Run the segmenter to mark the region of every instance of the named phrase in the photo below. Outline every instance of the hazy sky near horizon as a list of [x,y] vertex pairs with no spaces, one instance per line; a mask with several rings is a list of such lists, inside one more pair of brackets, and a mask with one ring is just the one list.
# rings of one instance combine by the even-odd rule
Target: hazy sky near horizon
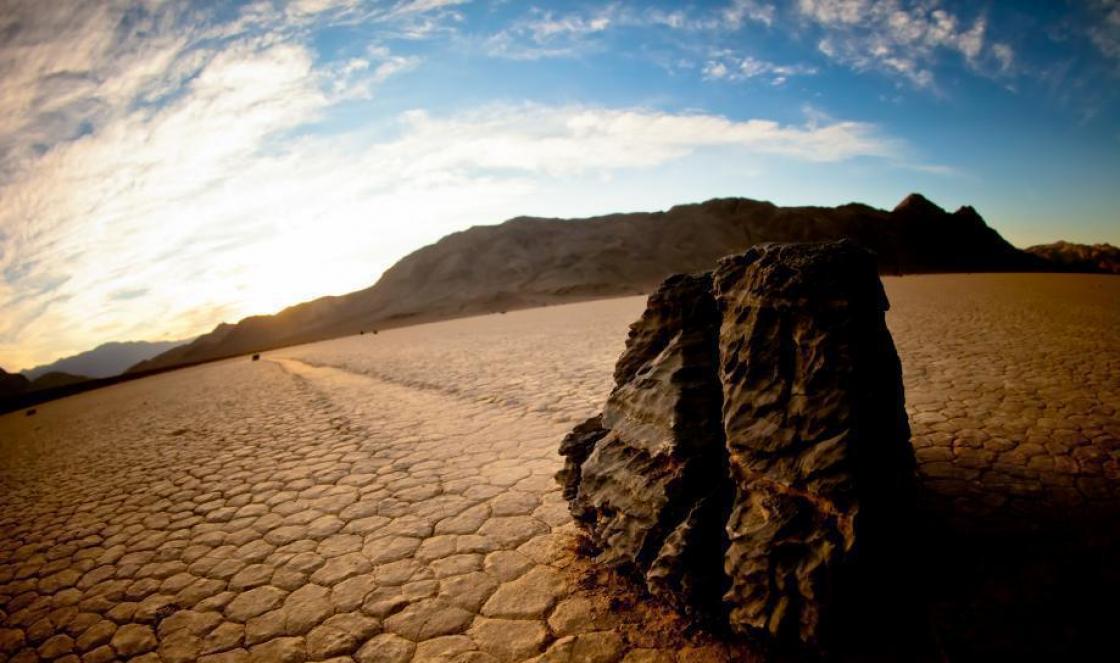
[[972,2],[928,0],[722,0],[718,2],[534,2],[466,0],[185,2],[171,0],[50,2],[0,0],[0,368],[21,370],[113,340],[181,338],[209,331],[215,324],[370,285],[399,257],[452,231],[517,215],[571,216],[653,209],[720,196],[744,196],[788,204],[837,204],[855,200],[890,208],[909,191],[920,191],[949,210],[970,203],[1006,238],[1020,246],[1057,240],[1120,242],[1120,1]]

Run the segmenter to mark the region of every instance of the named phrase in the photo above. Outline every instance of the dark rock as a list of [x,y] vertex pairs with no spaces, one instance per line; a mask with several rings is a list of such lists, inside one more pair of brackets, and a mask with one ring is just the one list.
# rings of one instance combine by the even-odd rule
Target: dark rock
[[33,416],[38,413],[36,408],[30,408],[25,412],[26,416]]
[[253,354],[252,357],[252,361],[258,361],[260,358],[260,354]]
[[602,420],[601,415],[597,415],[576,426],[561,442],[559,453],[565,457],[565,467],[556,473],[556,478],[562,487],[564,498],[571,502],[576,498],[581,478],[581,466],[591,452],[595,445],[607,431],[602,428]]
[[907,499],[914,463],[905,412],[900,363],[884,320],[888,303],[871,256],[849,242],[825,244],[761,246],[720,262],[713,281],[722,315],[720,376],[723,387],[723,424],[735,494],[726,527],[729,540],[725,566],[730,585],[727,595],[730,625],[739,632],[759,630],[777,637],[817,642],[841,575],[847,573],[858,547],[877,552],[904,515],[896,510]]
[[713,536],[708,547],[709,558],[707,566],[683,564],[695,539],[695,523],[704,520],[706,497],[725,482],[712,479],[725,474],[720,427],[720,388],[716,374],[718,317],[708,276],[672,276],[650,298],[646,313],[632,326],[625,350],[616,367],[616,384],[600,418],[585,422],[566,438],[560,452],[567,457],[565,495],[569,497],[574,517],[585,525],[596,546],[601,549],[600,560],[642,573],[655,569],[648,577],[650,590],[674,598],[680,589],[711,588],[711,583],[693,576],[700,570],[709,575],[719,564],[720,535]]
[[650,297],[646,312],[631,328],[626,348],[615,367],[615,386],[601,415],[579,425],[561,443],[567,466],[558,475],[573,514],[592,541],[597,560],[635,572],[652,592],[680,607],[713,616],[738,633],[815,644],[824,639],[831,604],[857,605],[847,588],[858,587],[889,550],[890,528],[905,516],[913,460],[903,400],[900,365],[884,319],[887,304],[872,256],[849,241],[821,244],[761,245],[721,262],[714,275],[672,276]]

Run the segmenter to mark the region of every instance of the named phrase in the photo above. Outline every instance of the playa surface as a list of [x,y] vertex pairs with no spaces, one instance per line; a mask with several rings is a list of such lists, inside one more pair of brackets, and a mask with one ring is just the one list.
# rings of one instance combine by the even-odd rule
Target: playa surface
[[[723,645],[695,633],[667,642],[658,610],[603,596],[572,552],[573,527],[552,475],[560,466],[557,444],[571,426],[598,411],[611,385],[612,368],[645,299],[627,298],[514,312],[355,336],[167,373],[41,405],[35,417],[19,412],[0,417],[0,661],[212,660],[503,661],[716,661],[729,657]],[[1120,510],[1120,277],[1070,275],[948,275],[884,278],[892,308],[887,319],[903,362],[913,440],[920,466],[925,554],[915,558],[917,591],[929,593],[937,642],[950,655],[1017,645],[1060,649],[1077,635],[1051,616],[1027,635],[1016,611],[1067,600],[1069,580],[1110,583],[1091,562],[1114,549],[1099,536]],[[1082,624],[1081,607],[1066,604],[1060,611]],[[1059,554],[1073,570],[1049,564]],[[1035,588],[1008,596],[1024,583]]]

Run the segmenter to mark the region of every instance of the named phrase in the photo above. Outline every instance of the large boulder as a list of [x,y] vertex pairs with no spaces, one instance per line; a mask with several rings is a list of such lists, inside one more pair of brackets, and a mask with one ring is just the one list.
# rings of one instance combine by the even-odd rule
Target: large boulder
[[713,283],[722,315],[720,334],[720,379],[723,389],[723,431],[735,490],[726,530],[729,541],[724,567],[730,584],[726,596],[730,624],[739,631],[756,631],[813,642],[820,637],[831,601],[855,569],[857,547],[868,557],[886,550],[891,529],[902,529],[913,466],[899,360],[884,319],[888,305],[872,256],[852,243],[767,245],[721,261]]
[[905,517],[913,460],[904,408],[900,364],[884,320],[887,303],[872,256],[848,241],[820,244],[762,245],[722,261],[712,275],[670,277],[651,297],[646,312],[634,326],[615,371],[616,384],[601,415],[577,427],[562,444],[567,466],[560,474],[573,515],[586,531],[599,561],[637,573],[654,593],[683,608],[711,614],[738,633],[817,645],[828,635],[830,610],[838,602],[854,606],[852,589],[864,584],[888,554],[891,528]]

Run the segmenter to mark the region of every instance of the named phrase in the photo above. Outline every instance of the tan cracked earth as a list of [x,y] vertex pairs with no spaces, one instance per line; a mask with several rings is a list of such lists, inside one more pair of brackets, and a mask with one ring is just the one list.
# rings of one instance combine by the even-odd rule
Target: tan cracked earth
[[[721,645],[699,637],[684,649],[657,648],[658,639],[580,586],[569,548],[572,526],[554,480],[558,442],[571,426],[601,408],[628,325],[643,310],[642,298],[626,298],[474,318],[351,337],[173,372],[43,404],[33,418],[17,412],[0,418],[0,661],[500,661],[720,661],[732,655]],[[1077,531],[1115,520],[1120,466],[1120,278],[1058,275],[962,275],[885,278],[893,308],[888,320],[904,363],[908,403],[928,516],[946,558],[997,559],[1011,585],[1020,580],[999,544],[977,548],[974,536],[1029,537],[1063,526]],[[1003,594],[967,580],[977,567],[949,561],[932,578],[966,578],[932,598],[938,638],[948,653],[976,652],[975,639],[999,641],[1000,626],[962,617],[981,613]]]

